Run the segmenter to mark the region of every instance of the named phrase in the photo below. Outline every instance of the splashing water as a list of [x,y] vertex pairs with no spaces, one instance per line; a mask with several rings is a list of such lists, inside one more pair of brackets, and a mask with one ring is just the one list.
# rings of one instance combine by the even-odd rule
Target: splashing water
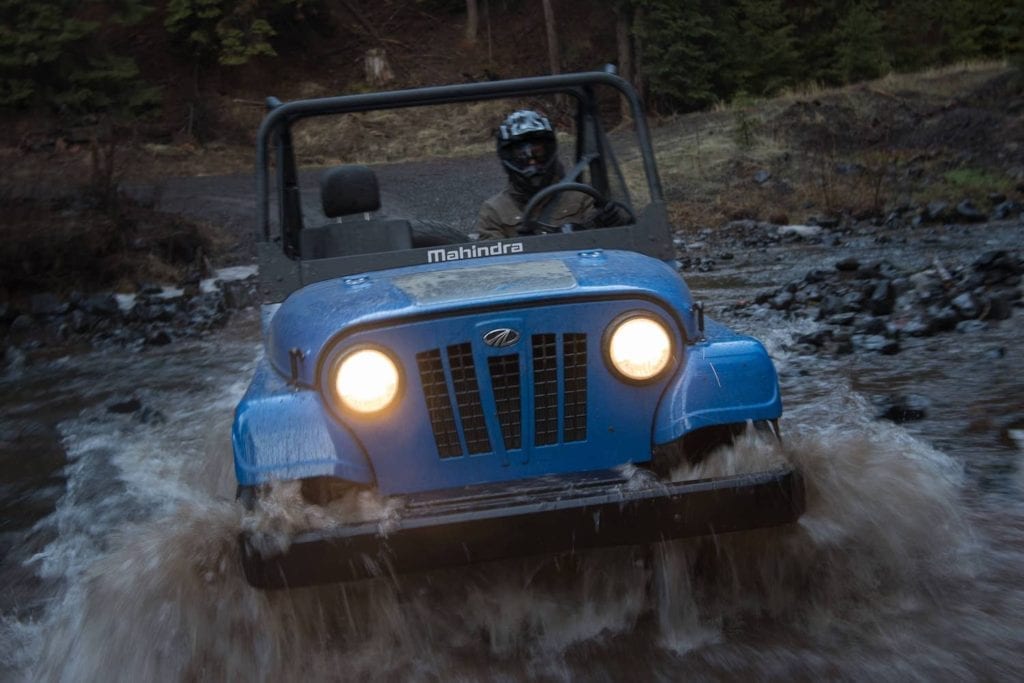
[[[71,584],[42,627],[47,636],[30,677],[41,680],[172,680],[213,679],[268,680],[305,677],[317,679],[476,679],[483,676],[572,678],[622,670],[659,678],[682,660],[711,676],[808,674],[893,675],[892,662],[878,664],[905,645],[927,653],[925,664],[943,671],[976,671],[971,664],[946,656],[922,621],[950,640],[939,616],[948,595],[958,595],[979,576],[977,543],[960,502],[961,470],[953,461],[895,427],[869,422],[845,400],[823,410],[847,418],[822,429],[796,424],[781,446],[756,435],[747,436],[683,474],[688,478],[755,471],[783,459],[798,466],[806,478],[808,509],[799,524],[786,528],[672,542],[651,549],[609,549],[571,557],[522,559],[362,583],[263,593],[248,587],[240,571],[236,536],[248,521],[236,503],[181,496],[174,510],[142,525],[122,526],[96,561]],[[305,526],[323,510],[276,516]],[[1007,626],[995,618],[988,625],[997,630]]]

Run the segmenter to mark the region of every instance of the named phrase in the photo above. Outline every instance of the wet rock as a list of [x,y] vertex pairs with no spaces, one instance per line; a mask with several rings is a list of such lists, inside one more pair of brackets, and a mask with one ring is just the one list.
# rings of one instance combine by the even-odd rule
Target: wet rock
[[896,292],[889,280],[883,280],[876,285],[868,299],[867,306],[870,311],[876,315],[887,315],[893,312],[896,299]]
[[926,417],[930,408],[930,402],[926,397],[915,394],[911,394],[903,396],[892,396],[882,400],[881,411],[878,415],[878,419],[885,419],[899,424],[907,422],[921,420]]
[[1024,418],[1016,417],[1006,422],[1000,429],[1000,439],[1003,444],[1008,446],[1015,447],[1019,450],[1024,451]]
[[984,318],[994,320],[1004,320],[1010,318],[1012,314],[1013,304],[1013,298],[1009,293],[1003,292],[997,292],[987,295],[984,306]]
[[840,222],[840,219],[836,217],[817,217],[812,219],[808,222],[826,229],[833,229],[839,226]]
[[961,319],[957,311],[950,307],[945,307],[940,309],[929,309],[930,316],[927,321],[929,332],[933,334],[938,332],[951,331],[955,329],[956,325]]
[[932,222],[943,220],[948,216],[948,203],[941,201],[935,201],[928,204],[925,208],[923,219]]
[[857,313],[840,313],[835,315],[830,316],[825,320],[829,324],[843,327],[852,326],[857,320]]
[[997,347],[988,350],[985,352],[984,357],[990,360],[996,360],[1005,357],[1006,353],[1006,347]]
[[820,226],[812,225],[786,225],[780,227],[778,231],[780,236],[787,237],[796,237],[805,239],[818,237],[822,234],[823,230]]
[[845,293],[842,298],[843,302],[843,311],[850,311],[859,312],[863,307],[865,295],[861,292],[855,291]]
[[107,405],[107,411],[112,413],[121,414],[129,414],[138,411],[142,406],[141,401],[136,397],[132,397],[122,401],[112,403]]
[[116,297],[112,294],[98,294],[84,298],[78,303],[78,308],[85,312],[98,315],[115,316],[120,314],[120,309]]
[[854,335],[852,338],[854,345],[867,351],[871,351],[886,355],[896,355],[901,349],[899,343],[895,340],[887,338],[881,335]]
[[93,317],[79,309],[76,309],[70,313],[67,319],[67,323],[72,331],[78,334],[84,333],[91,329],[93,322]]
[[1022,207],[1019,203],[1012,201],[1002,201],[993,207],[991,215],[992,220],[1003,220],[1014,217],[1021,212]]
[[780,310],[789,310],[793,304],[795,299],[793,293],[786,291],[781,292],[772,299],[770,303],[771,307]]
[[933,327],[927,322],[919,318],[915,318],[903,324],[901,330],[903,334],[917,337],[930,336],[933,332]]
[[959,203],[956,208],[956,214],[958,218],[968,222],[983,222],[987,220],[987,216],[978,209],[971,200],[964,200]]
[[[254,283],[248,280],[236,280],[223,283],[222,287],[225,306],[229,309],[236,310],[253,306],[256,302],[256,295]],[[730,254],[728,258],[733,258]]]
[[50,293],[33,294],[30,298],[30,313],[34,316],[53,316],[61,314],[67,311],[68,307],[56,294]]
[[981,309],[974,297],[969,293],[964,293],[954,298],[951,303],[954,309],[964,318],[976,318],[980,315]]
[[966,334],[979,332],[986,329],[987,325],[984,321],[971,319],[972,320],[964,320],[956,324],[955,330],[959,333]]
[[855,332],[864,335],[878,335],[883,334],[886,330],[885,322],[879,318],[871,316],[864,316],[856,319],[853,328]]
[[23,334],[32,331],[36,326],[35,320],[30,314],[22,314],[15,317],[10,326],[10,330],[11,334]]
[[815,284],[825,282],[831,274],[826,271],[818,269],[813,269],[807,273],[803,279],[804,282],[811,284]]
[[173,339],[167,330],[161,328],[148,333],[145,340],[146,345],[151,346],[163,346],[171,343]]
[[17,308],[6,302],[0,302],[0,325],[8,325],[17,317],[18,313]]
[[848,257],[836,262],[835,267],[837,271],[844,272],[856,272],[860,266],[860,264],[858,260],[852,257]]
[[817,347],[822,347],[829,341],[832,339],[833,333],[831,329],[825,328],[816,331],[812,333],[798,336],[795,340],[800,344],[805,344]]

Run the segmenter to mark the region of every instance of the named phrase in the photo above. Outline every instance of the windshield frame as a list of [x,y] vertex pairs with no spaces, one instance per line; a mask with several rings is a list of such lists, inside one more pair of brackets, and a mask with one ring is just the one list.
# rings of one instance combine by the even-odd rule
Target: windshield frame
[[[265,302],[280,301],[292,291],[312,282],[364,272],[429,263],[430,247],[311,260],[298,260],[294,253],[288,253],[284,220],[278,228],[276,239],[272,232],[270,192],[271,152],[276,146],[278,157],[278,209],[287,210],[283,196],[287,190],[283,179],[296,172],[290,137],[292,125],[303,119],[341,114],[537,95],[568,95],[582,102],[593,97],[594,86],[608,86],[618,91],[626,100],[633,118],[634,131],[649,195],[649,202],[633,225],[561,234],[538,235],[509,238],[523,243],[525,253],[587,249],[621,249],[640,252],[667,261],[674,256],[666,209],[643,108],[632,86],[620,77],[608,72],[585,72],[478,83],[460,84],[303,100],[282,103],[272,97],[267,100],[269,111],[259,128],[256,143],[258,254],[261,271],[262,291]],[[467,237],[466,245],[477,244]]]

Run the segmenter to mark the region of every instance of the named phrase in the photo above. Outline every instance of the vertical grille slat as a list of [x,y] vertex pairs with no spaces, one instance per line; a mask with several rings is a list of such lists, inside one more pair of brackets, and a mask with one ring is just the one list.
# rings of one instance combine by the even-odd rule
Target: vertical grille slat
[[508,355],[488,357],[491,380],[504,446],[507,451],[520,449],[522,445],[521,384],[518,353]]
[[[537,333],[531,335],[525,364],[520,353],[485,356],[489,375],[491,396],[482,396],[477,364],[481,350],[471,342],[452,344],[416,354],[424,397],[439,456],[443,459],[491,453],[500,448],[492,439],[499,439],[505,451],[587,441],[588,360],[587,335],[583,333]],[[488,429],[488,406],[493,406],[497,420],[490,427],[500,429],[500,436]],[[523,432],[533,435],[524,446]],[[524,390],[527,398],[526,414],[523,407]]]
[[447,347],[449,364],[467,450],[471,454],[479,454],[491,451],[491,447],[481,402],[471,344],[464,343]]
[[585,441],[587,434],[587,342],[585,334],[565,334],[563,338],[564,413],[564,442]]
[[558,352],[555,334],[538,334],[532,336],[533,362],[534,415],[534,442],[537,446],[554,444],[558,442],[559,423],[558,418]]
[[428,412],[438,452],[441,458],[453,457],[462,455],[462,449],[459,439],[443,366],[439,349],[417,353],[416,358]]

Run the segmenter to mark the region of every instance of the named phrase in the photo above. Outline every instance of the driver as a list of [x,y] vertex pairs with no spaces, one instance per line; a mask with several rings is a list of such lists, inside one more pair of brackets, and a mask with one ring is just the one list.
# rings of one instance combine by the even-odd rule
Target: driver
[[[518,236],[523,223],[525,206],[534,195],[542,189],[563,180],[565,171],[557,156],[557,142],[553,127],[546,117],[534,110],[521,110],[511,113],[500,126],[497,133],[497,154],[510,180],[506,188],[485,201],[480,210],[475,229],[481,239],[498,239]],[[602,209],[597,209],[591,197],[582,193],[568,191],[553,196],[545,206],[554,201],[554,206],[549,208],[546,222],[556,225],[573,224],[583,227],[607,227],[626,223],[614,202],[610,202]]]

